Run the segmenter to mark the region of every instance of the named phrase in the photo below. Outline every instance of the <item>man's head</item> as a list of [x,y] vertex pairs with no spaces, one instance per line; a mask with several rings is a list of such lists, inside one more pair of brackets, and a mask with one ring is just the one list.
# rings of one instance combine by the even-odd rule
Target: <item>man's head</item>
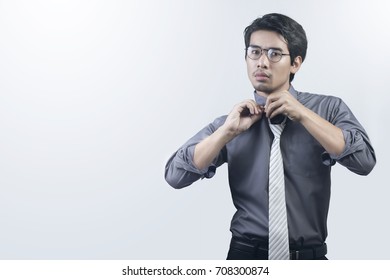
[[[295,74],[306,57],[307,43],[306,35],[301,25],[292,19],[284,15],[274,13],[266,15],[253,21],[244,31],[244,35],[246,51],[245,57],[247,62],[249,78],[257,91],[262,91],[267,93],[284,88],[293,80]],[[268,58],[266,54],[278,57],[275,62]],[[280,52],[266,51],[271,48],[274,48]],[[272,81],[265,79],[268,76],[273,79]]]

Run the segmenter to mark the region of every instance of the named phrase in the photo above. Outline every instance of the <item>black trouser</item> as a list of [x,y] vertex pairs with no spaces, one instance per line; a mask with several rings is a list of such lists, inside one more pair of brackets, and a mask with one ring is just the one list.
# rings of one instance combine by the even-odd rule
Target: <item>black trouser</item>
[[[229,251],[227,256],[227,260],[268,260],[268,242],[246,240],[236,237],[232,237]],[[319,246],[307,248],[294,248],[294,250],[290,250],[290,259],[295,260],[301,259],[302,260],[327,260],[326,256],[327,250],[326,243]]]

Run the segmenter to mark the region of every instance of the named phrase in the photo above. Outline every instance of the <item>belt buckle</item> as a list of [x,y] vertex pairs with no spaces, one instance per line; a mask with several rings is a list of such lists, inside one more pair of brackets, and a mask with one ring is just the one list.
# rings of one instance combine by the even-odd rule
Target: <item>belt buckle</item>
[[299,250],[295,250],[291,252],[290,255],[290,259],[293,260],[299,260],[300,258],[299,259],[300,254]]

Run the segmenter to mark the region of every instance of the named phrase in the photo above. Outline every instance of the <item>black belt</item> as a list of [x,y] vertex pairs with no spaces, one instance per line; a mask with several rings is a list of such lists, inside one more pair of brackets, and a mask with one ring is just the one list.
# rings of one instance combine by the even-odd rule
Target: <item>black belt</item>
[[307,260],[316,259],[324,257],[327,253],[327,246],[325,242],[321,245],[316,247],[302,249],[300,250],[290,250],[290,260],[299,260],[299,259],[303,260]]
[[[268,259],[268,242],[256,241],[244,240],[240,238],[233,237],[231,241],[230,248],[233,248],[247,252],[253,253],[255,257],[262,259]],[[324,257],[327,253],[327,247],[326,243],[321,244],[323,245],[313,247],[309,247],[300,249],[296,249],[290,250],[290,260],[312,260]]]

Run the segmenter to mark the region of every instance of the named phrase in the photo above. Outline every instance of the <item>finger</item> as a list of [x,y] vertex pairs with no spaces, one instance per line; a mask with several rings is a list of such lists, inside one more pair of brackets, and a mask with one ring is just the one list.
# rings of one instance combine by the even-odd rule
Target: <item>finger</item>
[[244,102],[239,103],[235,106],[236,110],[240,113],[242,113],[246,111],[250,112],[249,111],[249,109],[247,105],[247,101],[242,101]]
[[283,105],[283,100],[279,99],[276,100],[271,102],[266,109],[266,116],[269,117],[273,114],[273,112],[279,108]]
[[247,100],[241,103],[241,115],[248,116],[246,115],[250,115],[259,114],[261,111],[258,105],[255,101],[251,100]]
[[263,115],[261,114],[256,114],[251,116],[252,124],[256,122],[261,119]]
[[260,110],[259,112],[259,107],[257,103],[253,100],[248,100],[248,101],[247,105],[250,110],[250,111],[252,115],[255,114],[259,114]]
[[254,123],[258,121],[262,118],[262,114],[254,114],[242,120],[242,124],[245,128],[245,130],[250,128]]
[[257,107],[260,115],[262,115],[265,111],[265,109],[263,105],[257,104]]
[[263,105],[261,105],[257,103],[254,101],[251,102],[253,103],[255,110],[255,114],[263,114],[265,110]]
[[266,114],[270,108],[270,105],[275,102],[279,100],[280,96],[278,93],[273,93],[268,96],[266,101],[265,108]]
[[280,114],[287,115],[285,114],[285,110],[284,106],[281,106],[279,107],[272,111],[272,112],[269,117],[271,119],[278,115],[282,115]]

